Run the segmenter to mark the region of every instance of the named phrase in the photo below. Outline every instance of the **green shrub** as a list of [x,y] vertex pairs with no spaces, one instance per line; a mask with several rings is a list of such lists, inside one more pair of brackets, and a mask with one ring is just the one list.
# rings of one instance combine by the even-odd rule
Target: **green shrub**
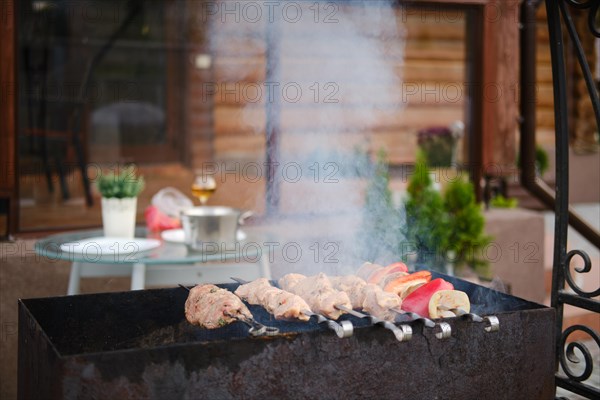
[[481,276],[487,277],[489,273],[488,269],[489,263],[483,254],[483,250],[490,242],[490,237],[484,234],[485,221],[480,204],[476,204],[473,183],[463,180],[458,180],[448,184],[444,196],[444,209],[447,214],[448,222],[448,235],[447,250],[454,252],[454,266],[459,270],[467,266],[471,267]]
[[[547,152],[540,146],[536,144],[535,153],[535,169],[538,176],[542,176],[549,168],[549,158]],[[516,161],[517,165],[520,165],[520,154],[517,154]]]
[[547,152],[541,147],[540,146],[536,146],[535,156],[536,164],[536,169],[539,175],[542,176],[547,170],[549,166],[549,161]]
[[512,197],[506,198],[502,195],[498,195],[491,199],[490,203],[491,207],[496,208],[516,208],[518,205],[518,200],[515,198],[510,198]]
[[471,267],[481,276],[488,276],[488,263],[483,255],[483,251],[490,242],[490,238],[484,234],[485,222],[481,207],[475,200],[474,186],[469,182],[462,180],[458,180],[447,185],[444,195],[435,190],[424,155],[419,152],[414,173],[408,185],[408,198],[405,204],[406,214],[406,221],[405,230],[407,239],[417,253],[417,267],[441,271],[445,272],[445,268],[449,251],[453,253],[452,260],[457,270],[467,266]]
[[103,174],[98,178],[97,187],[102,196],[106,198],[126,198],[137,197],[141,192],[145,186],[145,182],[143,176],[137,176],[135,165],[130,165],[113,172]]
[[445,258],[441,252],[447,245],[449,236],[447,215],[444,210],[444,204],[441,194],[434,187],[430,177],[425,155],[419,150],[414,172],[409,182],[408,189],[408,198],[405,204],[406,216],[405,235],[410,245],[417,253],[417,264],[432,270],[445,271]]

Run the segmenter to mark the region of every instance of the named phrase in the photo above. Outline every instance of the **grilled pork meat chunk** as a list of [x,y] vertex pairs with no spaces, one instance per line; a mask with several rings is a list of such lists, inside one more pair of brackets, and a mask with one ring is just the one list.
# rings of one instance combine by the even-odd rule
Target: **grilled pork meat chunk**
[[365,298],[364,287],[368,284],[362,279],[355,275],[346,275],[344,276],[336,276],[330,277],[331,283],[335,290],[346,292],[352,304],[352,308],[357,309],[362,309]]
[[226,290],[210,284],[198,285],[191,289],[185,304],[185,312],[186,318],[191,324],[210,329],[218,328],[228,324],[238,319],[243,319],[250,320],[254,318],[248,309],[239,298],[232,293]]
[[271,286],[266,278],[260,278],[245,284],[241,284],[234,293],[241,298],[251,304],[260,304],[264,301],[264,297],[265,293],[263,291],[267,290],[265,289],[275,288]]
[[292,273],[284,275],[282,278],[279,279],[278,284],[281,289],[289,292],[293,292],[293,290],[292,290],[298,283],[306,278],[306,276],[301,274],[293,273]]
[[239,286],[234,293],[251,304],[260,305],[269,312],[274,315],[276,319],[297,319],[307,321],[310,317],[305,313],[311,311],[307,303],[300,297],[292,293],[277,288],[271,285],[268,279],[264,278],[260,278],[248,283]]
[[354,275],[348,275],[329,278],[336,289],[347,293],[352,303],[354,309],[361,309],[376,317],[386,320],[394,320],[396,313],[389,310],[392,308],[400,308],[401,302],[401,298],[395,294],[384,291],[380,286],[373,284],[368,284],[362,279]]
[[375,284],[367,284],[363,289],[365,299],[363,303],[363,310],[374,316],[384,320],[393,321],[397,313],[390,309],[399,309],[402,303],[402,301],[399,296],[393,293],[386,292],[379,286]]
[[[299,280],[298,274],[293,274],[293,277],[285,276],[280,279],[279,283],[282,288],[284,287],[291,292],[303,298],[313,311],[332,319],[338,319],[344,312],[339,310],[335,306],[340,305],[348,308],[352,308],[352,304],[347,294],[334,289],[328,277],[323,273],[319,273],[318,275],[309,277]],[[289,282],[291,282],[296,283],[290,288]]]

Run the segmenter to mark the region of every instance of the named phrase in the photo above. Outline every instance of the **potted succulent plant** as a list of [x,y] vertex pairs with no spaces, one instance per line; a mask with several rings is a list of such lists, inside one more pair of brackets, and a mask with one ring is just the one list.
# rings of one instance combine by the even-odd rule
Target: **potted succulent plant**
[[116,171],[101,175],[97,182],[97,187],[102,196],[102,215],[104,235],[108,237],[130,238],[134,237],[136,217],[137,201],[137,197],[143,189],[145,184],[143,177],[137,175],[135,166],[130,165],[126,167]]

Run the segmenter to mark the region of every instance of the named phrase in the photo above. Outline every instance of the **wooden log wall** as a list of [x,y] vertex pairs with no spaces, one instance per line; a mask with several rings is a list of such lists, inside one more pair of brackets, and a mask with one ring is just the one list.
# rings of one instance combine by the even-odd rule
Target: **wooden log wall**
[[[599,149],[598,139],[596,136],[600,127],[597,126],[593,107],[583,73],[582,69],[574,59],[573,76],[573,96],[574,100],[573,113],[573,127],[571,133],[571,142],[576,153],[583,154],[598,153]],[[586,60],[589,66],[593,79],[598,82],[595,72],[598,61],[595,48],[597,39],[590,33],[588,26],[588,13],[583,10],[573,9],[573,17],[576,29],[580,38],[582,47],[586,55]],[[596,83],[596,91],[599,87]]]
[[[465,63],[465,14],[457,11],[444,11],[440,6],[422,9],[395,8],[398,30],[368,38],[373,30],[367,18],[354,17],[355,27],[367,38],[382,45],[396,41],[404,46],[404,59],[386,55],[377,61],[398,77],[397,85],[393,91],[384,83],[363,76],[361,68],[370,65],[371,60],[362,60],[346,49],[324,51],[327,35],[318,36],[319,24],[281,24],[282,53],[279,88],[292,81],[301,84],[303,94],[297,103],[284,102],[281,113],[282,151],[295,150],[299,144],[319,143],[327,130],[328,141],[344,148],[361,147],[372,153],[384,146],[392,163],[409,163],[414,161],[417,131],[426,126],[447,124],[465,118],[464,102],[468,81]],[[204,19],[209,20],[208,31],[200,33],[210,49],[201,50],[193,47],[189,54],[186,116],[188,164],[196,165],[208,159],[262,161],[265,153],[265,138],[266,58],[266,17],[252,21],[233,5],[225,6],[234,13],[224,15],[221,3],[211,3],[216,9],[195,10],[198,19],[191,29],[197,34]],[[483,149],[491,153],[484,159],[510,164],[515,152],[518,85],[516,59],[508,56],[517,53],[514,39],[506,46],[503,33],[495,42],[497,57],[504,64],[497,67],[489,78],[493,84],[503,84],[503,104],[492,104],[488,113],[496,119],[492,123],[491,145]],[[542,143],[551,141],[553,125],[552,80],[544,7],[540,6],[538,18],[538,65],[537,110],[538,140]],[[336,104],[315,103],[311,84],[319,83],[321,101],[328,93],[322,86],[328,82],[335,82],[341,92],[361,93],[362,103],[345,99]],[[491,0],[493,10],[507,16],[503,22],[515,40],[519,1],[500,2]],[[207,50],[212,58],[210,70],[200,71],[194,67],[193,57]],[[324,59],[341,65],[335,76],[319,69]],[[318,116],[327,113],[329,121],[342,121],[346,129],[337,125],[333,128]],[[376,107],[368,117],[359,109],[365,105]],[[490,24],[488,35],[498,34],[498,24]],[[202,2],[188,0],[197,8]],[[312,11],[304,8],[305,15],[313,16]],[[328,15],[321,8],[321,21]],[[344,135],[340,141],[334,135]],[[334,17],[342,15],[339,10]]]
[[[281,22],[280,89],[286,85],[292,84],[301,86],[302,94],[297,102],[283,100],[281,116],[282,153],[295,153],[300,144],[308,146],[304,150],[309,153],[325,143],[338,150],[351,150],[357,146],[372,153],[385,147],[392,163],[414,162],[417,130],[434,125],[447,125],[456,120],[464,120],[465,72],[465,15],[456,11],[443,13],[438,8],[408,12],[402,7],[394,10],[397,29],[380,32],[370,19],[358,13],[350,15],[342,8],[333,16],[340,20],[338,24],[328,26],[322,23],[328,10],[321,9],[321,23],[296,24]],[[213,58],[213,74],[217,92],[213,99],[214,149],[216,159],[263,160],[265,149],[266,48],[264,19],[255,24],[241,18],[237,21],[230,15],[224,24],[221,18],[214,18],[210,35]],[[353,32],[346,40],[343,36],[350,25],[360,32],[360,45],[381,51],[377,59],[366,59],[364,50],[353,51],[353,42],[358,37]],[[378,79],[368,68],[374,68],[396,78],[393,88],[388,79]],[[336,35],[329,46],[327,42],[330,34]],[[336,103],[327,102],[327,96],[332,100],[340,100]],[[198,89],[191,89],[192,93],[199,94]],[[305,15],[314,11],[304,9]]]
[[[551,61],[545,6],[543,2],[538,9],[537,18],[537,51],[536,55],[537,67],[537,99],[536,120],[537,124],[536,139],[537,143],[546,148],[552,149],[554,145],[554,110]],[[580,151],[584,153],[597,151],[597,144],[594,136],[597,129],[589,95],[582,76],[581,70],[575,59],[575,55],[571,54],[567,59],[570,77],[568,79],[572,96],[570,106],[570,119],[571,141],[576,151]],[[573,7],[568,7],[579,33],[591,70],[593,71],[596,60],[594,50],[594,39],[587,27],[587,14],[577,10]],[[570,38],[565,40],[567,49],[573,50]],[[565,28],[564,37],[568,36]]]
[[536,137],[538,144],[545,146],[554,146],[554,110],[551,59],[549,45],[549,37],[546,16],[545,6],[542,2],[538,10],[537,17],[537,45],[536,54],[537,66],[536,70],[537,76],[536,122],[537,124]]

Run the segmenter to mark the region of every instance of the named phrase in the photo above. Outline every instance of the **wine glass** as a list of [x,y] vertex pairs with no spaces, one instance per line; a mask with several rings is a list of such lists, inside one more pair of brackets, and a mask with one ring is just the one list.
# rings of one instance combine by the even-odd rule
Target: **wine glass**
[[192,194],[195,198],[196,196],[203,207],[207,202],[210,197],[216,190],[217,185],[216,181],[212,175],[208,174],[198,174],[195,178],[191,188]]

